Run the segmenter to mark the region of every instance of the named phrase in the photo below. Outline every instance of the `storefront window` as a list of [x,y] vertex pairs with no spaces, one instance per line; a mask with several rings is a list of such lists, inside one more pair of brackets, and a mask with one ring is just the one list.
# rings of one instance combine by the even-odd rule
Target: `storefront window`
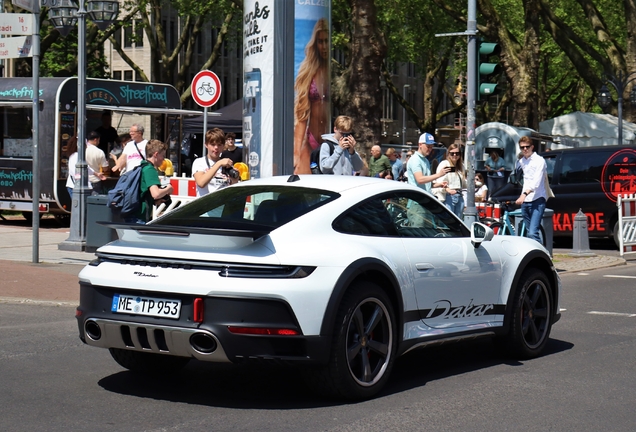
[[0,142],[0,156],[6,157],[27,158],[32,157],[33,149],[32,132],[31,134],[32,124],[31,120],[32,112],[32,108],[21,108],[5,107],[0,110],[2,117],[1,128],[2,126],[2,138]]

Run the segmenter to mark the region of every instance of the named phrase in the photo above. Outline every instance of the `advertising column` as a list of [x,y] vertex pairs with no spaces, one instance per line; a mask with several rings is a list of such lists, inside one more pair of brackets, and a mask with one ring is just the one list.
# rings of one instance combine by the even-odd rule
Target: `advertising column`
[[330,0],[245,0],[243,15],[244,73],[243,78],[243,137],[251,179],[281,174],[301,174],[310,173],[310,157],[312,150],[318,148],[322,140],[321,135],[331,132],[330,78],[329,65],[331,56],[330,41]]
[[273,97],[274,53],[274,23],[275,1],[263,1],[245,0],[244,5],[243,39],[244,53],[243,132],[243,142],[247,149],[250,178],[268,177],[273,175],[273,125],[274,101]]
[[330,40],[330,0],[317,1],[295,0],[295,6],[294,33],[295,37],[294,50],[294,75],[295,79],[294,90],[295,94],[294,105],[294,174],[311,174],[310,160],[311,152],[319,147],[322,142],[322,134],[331,133],[330,72],[331,47]]

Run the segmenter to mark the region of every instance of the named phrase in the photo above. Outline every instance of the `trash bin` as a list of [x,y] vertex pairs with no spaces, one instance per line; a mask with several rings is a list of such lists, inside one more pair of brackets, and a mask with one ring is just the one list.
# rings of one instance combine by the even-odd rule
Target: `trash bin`
[[544,230],[545,236],[546,248],[549,252],[550,256],[553,256],[553,218],[554,212],[552,209],[546,208],[544,212],[541,224]]
[[[554,212],[552,209],[546,208],[544,212],[543,217],[541,223],[545,236],[545,246],[551,257],[553,254],[553,218]],[[520,227],[523,220],[522,214],[520,209],[514,211],[509,213],[510,216],[514,218],[513,224],[516,232],[519,232]]]
[[97,224],[98,221],[115,222],[121,222],[120,217],[112,212],[107,205],[108,195],[92,195],[87,197],[86,230],[86,252],[93,252],[100,247],[118,238],[116,230]]

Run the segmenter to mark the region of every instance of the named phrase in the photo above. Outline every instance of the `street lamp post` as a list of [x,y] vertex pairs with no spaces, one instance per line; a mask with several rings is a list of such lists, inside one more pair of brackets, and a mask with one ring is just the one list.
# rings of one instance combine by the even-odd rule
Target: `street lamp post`
[[[618,71],[618,76],[608,75],[605,76],[605,81],[598,94],[598,104],[604,109],[608,108],[612,102],[612,96],[606,84],[608,82],[614,87],[617,92],[618,98],[618,145],[623,145],[623,95],[627,85],[636,80],[636,72],[626,75],[624,75],[622,71]],[[630,101],[632,105],[636,105],[636,87],[635,85],[630,93]]]
[[[403,117],[402,138],[402,145],[405,146],[406,144],[407,118],[406,113],[406,109],[407,108],[403,107]],[[403,87],[403,99],[406,100],[406,89],[410,87],[410,85],[408,84],[404,84]]]
[[[86,19],[87,11],[83,0],[79,1],[79,8],[73,0],[59,0],[56,6],[52,6],[49,11],[49,19],[62,35],[67,35],[77,22],[78,26],[78,75],[77,106],[78,158],[75,171],[80,173],[79,182],[75,182],[73,192],[71,214],[71,224],[69,237],[58,245],[58,249],[64,250],[81,251],[85,250],[86,244],[86,218],[88,189],[88,170],[85,158],[86,138],[86,96],[85,92],[86,76]],[[88,0],[88,13],[99,28],[103,30],[114,21],[118,13],[119,5],[118,0]]]

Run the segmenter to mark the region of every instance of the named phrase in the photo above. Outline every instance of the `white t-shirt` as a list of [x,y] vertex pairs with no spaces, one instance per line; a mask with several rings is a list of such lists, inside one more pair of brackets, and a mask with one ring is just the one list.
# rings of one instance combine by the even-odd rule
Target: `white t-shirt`
[[68,161],[68,175],[66,183],[66,188],[74,188],[75,181],[79,181],[79,172],[76,177],[76,166],[78,158],[78,154],[79,153],[75,152],[69,156]]
[[[126,144],[122,153],[126,155],[126,165],[125,169],[122,174],[126,172],[130,171],[140,164],[143,159],[146,158],[146,154],[145,149],[148,141],[144,140],[138,143],[136,148],[134,139]],[[138,147],[139,151],[136,151]],[[141,152],[141,156],[139,152]]]
[[[66,183],[66,187],[73,189],[76,182],[80,182],[80,173],[76,171],[76,167],[78,159],[78,153],[76,152],[69,156],[68,161],[68,175]],[[92,171],[91,167],[87,165],[87,171],[90,176],[95,171]],[[88,181],[88,188],[92,189],[91,181]]]
[[[197,185],[197,191],[196,196],[198,197],[203,196],[229,185],[229,180],[228,176],[224,175],[220,167],[215,174],[215,175],[208,184],[207,187],[201,188]],[[214,166],[214,162],[208,159],[206,163],[207,155],[196,159],[192,165],[192,173],[201,172],[207,172],[207,170]]]
[[100,181],[99,177],[94,173],[99,172],[99,168],[101,167],[105,168],[109,166],[108,160],[107,160],[103,151],[98,147],[89,143],[86,148],[86,152],[85,156],[86,160],[89,170],[89,183],[94,183]]

